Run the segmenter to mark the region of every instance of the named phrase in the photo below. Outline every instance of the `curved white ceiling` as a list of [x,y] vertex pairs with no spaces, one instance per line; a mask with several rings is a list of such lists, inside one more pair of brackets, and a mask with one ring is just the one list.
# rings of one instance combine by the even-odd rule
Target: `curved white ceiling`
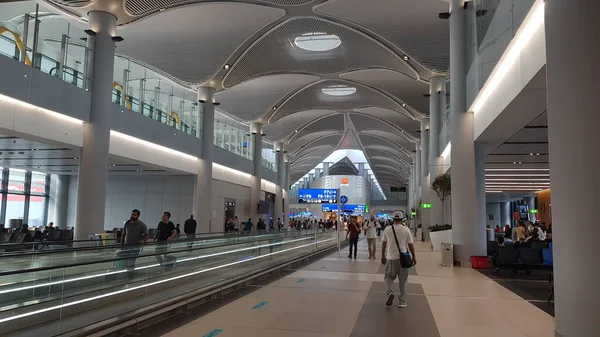
[[212,77],[217,70],[221,68],[241,44],[266,25],[284,15],[285,11],[281,9],[245,3],[203,3],[179,7],[151,16],[133,24],[118,28],[118,33],[124,37],[125,41],[117,44],[117,52],[142,61],[188,83],[203,83]]

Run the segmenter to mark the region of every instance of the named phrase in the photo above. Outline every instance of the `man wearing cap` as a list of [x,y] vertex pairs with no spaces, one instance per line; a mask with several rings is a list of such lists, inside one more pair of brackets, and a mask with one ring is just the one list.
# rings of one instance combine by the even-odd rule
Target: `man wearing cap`
[[385,228],[382,239],[382,253],[381,262],[386,266],[385,271],[385,281],[387,286],[386,297],[387,297],[386,306],[391,306],[395,297],[392,287],[394,281],[398,276],[400,294],[398,307],[403,308],[407,307],[406,298],[409,268],[403,268],[401,262],[401,254],[406,254],[410,251],[412,259],[413,265],[416,265],[416,257],[413,243],[413,239],[410,231],[407,227],[403,225],[403,214],[400,210],[393,213],[394,224]]

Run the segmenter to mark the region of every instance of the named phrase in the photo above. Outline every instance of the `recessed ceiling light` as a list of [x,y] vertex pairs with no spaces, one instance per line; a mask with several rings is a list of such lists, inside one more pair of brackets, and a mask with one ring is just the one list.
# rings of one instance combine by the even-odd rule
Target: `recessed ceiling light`
[[226,70],[230,69],[230,65],[229,64],[225,64],[224,67],[225,71]]
[[160,12],[165,11],[165,10],[164,6],[163,8],[160,8],[159,10]]
[[531,153],[528,155],[532,156],[535,154]]
[[406,103],[402,103],[402,107],[406,107]]
[[403,57],[403,60],[408,61],[409,59],[410,58],[406,55],[403,55],[402,59]]
[[277,106],[273,106],[273,108],[271,109],[276,110],[277,108]]
[[314,32],[310,33],[305,33],[300,36],[296,37],[294,41],[295,45],[304,50],[319,52],[324,51],[333,50],[341,45],[341,39],[336,35],[323,32]]
[[346,96],[354,94],[358,90],[354,87],[350,87],[345,85],[333,85],[335,86],[331,86],[324,88],[321,90],[324,94],[332,96]]

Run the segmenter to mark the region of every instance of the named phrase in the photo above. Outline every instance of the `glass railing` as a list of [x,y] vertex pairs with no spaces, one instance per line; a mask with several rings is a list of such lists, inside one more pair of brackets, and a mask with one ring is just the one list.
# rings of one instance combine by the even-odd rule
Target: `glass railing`
[[87,47],[86,35],[81,28],[63,19],[59,14],[47,11],[32,1],[0,3],[0,54],[14,59],[27,65],[40,70],[45,73],[59,78],[81,88],[87,88],[86,78],[89,82],[91,70],[89,59],[91,49]]
[[[0,3],[0,54],[14,59],[86,90],[94,90],[90,86],[93,48],[87,42],[87,36],[82,29],[87,23],[76,25],[70,23],[57,13],[43,11],[31,0],[21,2]],[[112,91],[112,101],[128,109],[193,136],[201,138],[203,105],[197,102],[197,94],[195,90],[156,70],[126,56],[116,55],[114,65]],[[215,115],[214,144],[220,147],[245,158],[253,160],[252,138],[247,128],[241,128],[239,124],[218,111]],[[275,159],[268,157],[262,165],[276,171]],[[36,24],[36,9],[38,19]]]
[[273,148],[273,144],[263,143],[262,160],[262,166],[267,168],[272,171],[277,172],[276,161],[276,152]]
[[151,310],[155,310],[166,301],[179,297],[182,301],[192,296],[200,295],[211,289],[229,284],[321,249],[336,247],[338,233],[334,231],[291,231],[252,237],[236,236],[217,243],[200,246],[195,240],[148,246],[126,246],[102,251],[102,256],[93,262],[23,270],[0,274],[3,281],[0,287],[0,335],[15,335],[19,334],[52,336],[74,331],[116,318],[123,319],[143,314]]
[[489,76],[504,52],[514,37],[517,31],[533,5],[534,0],[480,0],[474,2],[476,11],[477,21],[477,44],[479,57],[477,58],[478,76],[479,88],[483,87]]

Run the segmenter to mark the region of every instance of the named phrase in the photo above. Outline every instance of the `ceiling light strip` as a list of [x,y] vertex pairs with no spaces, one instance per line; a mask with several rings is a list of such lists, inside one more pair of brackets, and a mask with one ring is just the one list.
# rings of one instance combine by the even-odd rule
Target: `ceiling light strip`
[[506,171],[517,171],[515,172],[522,171],[549,171],[549,169],[545,168],[501,168],[486,168],[485,171],[499,171],[497,172]]
[[539,29],[543,26],[544,20],[544,2],[540,1],[534,5],[518,30],[516,35],[510,43],[492,72],[489,78],[471,106],[470,110],[477,114],[488,100],[508,73],[512,70],[520,56],[522,51],[526,48],[533,37]]
[[147,147],[151,149],[158,150],[167,153],[179,156],[186,159],[193,161],[197,161],[199,158],[182,152],[178,151],[150,142],[134,137],[112,130],[110,130],[111,136],[114,136],[123,140]]
[[14,104],[20,105],[25,108],[32,110],[38,110],[47,114],[53,117],[69,122],[76,124],[83,124],[82,120],[71,117],[61,113],[43,108],[14,98],[0,94],[0,100],[2,100]]

